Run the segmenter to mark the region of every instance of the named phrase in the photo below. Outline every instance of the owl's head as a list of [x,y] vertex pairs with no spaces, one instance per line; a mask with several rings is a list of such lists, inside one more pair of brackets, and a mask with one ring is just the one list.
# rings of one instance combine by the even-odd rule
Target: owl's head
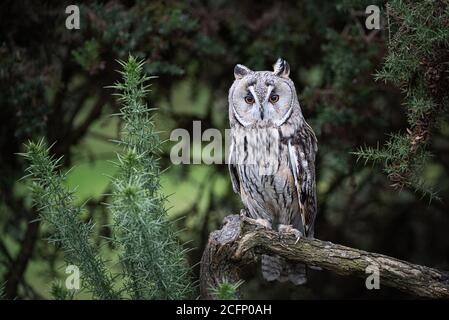
[[235,80],[229,92],[229,104],[230,112],[242,126],[247,127],[261,122],[274,125],[279,126],[288,120],[292,113],[294,108],[299,108],[295,88],[293,83],[289,77],[290,69],[289,65],[284,59],[279,58],[273,67],[273,71],[253,71],[243,65],[237,64],[234,69]]

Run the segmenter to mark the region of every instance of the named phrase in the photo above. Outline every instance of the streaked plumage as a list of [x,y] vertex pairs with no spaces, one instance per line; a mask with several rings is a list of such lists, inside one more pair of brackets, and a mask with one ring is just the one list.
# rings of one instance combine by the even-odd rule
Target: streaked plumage
[[[229,91],[229,114],[232,138],[229,168],[234,191],[239,194],[249,216],[254,219],[265,219],[276,231],[290,225],[307,237],[313,237],[316,212],[315,163],[317,143],[314,133],[303,117],[294,85],[289,76],[289,64],[284,60],[279,58],[274,67],[274,71],[252,71],[243,65],[237,65],[234,70],[235,80]],[[262,273],[267,280],[289,280],[296,284],[305,283],[305,266],[300,264],[291,264],[278,257],[262,256]]]

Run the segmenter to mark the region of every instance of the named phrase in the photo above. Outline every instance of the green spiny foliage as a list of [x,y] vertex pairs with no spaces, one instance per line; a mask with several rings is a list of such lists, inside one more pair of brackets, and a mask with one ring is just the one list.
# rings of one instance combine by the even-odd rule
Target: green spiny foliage
[[405,95],[404,105],[408,123],[407,133],[393,134],[386,144],[380,148],[365,148],[355,153],[366,160],[384,162],[385,171],[396,188],[408,187],[432,198],[434,194],[433,190],[422,180],[422,172],[430,157],[428,147],[432,131],[437,129],[438,121],[443,117],[449,96],[449,80],[448,76],[449,52],[449,4],[445,1],[409,1],[395,0],[389,2],[387,6],[390,39],[388,44],[389,52],[385,59],[383,66],[376,76],[377,80],[393,83],[401,89]]
[[236,283],[230,282],[227,280],[223,280],[223,281],[212,287],[210,289],[211,294],[216,298],[214,299],[223,300],[238,300],[238,288],[242,285],[244,281],[242,280],[237,281]]
[[121,72],[123,81],[112,86],[119,91],[119,99],[123,106],[120,115],[124,122],[122,138],[118,143],[123,147],[123,152],[118,155],[118,174],[112,179],[113,191],[110,207],[114,221],[113,226],[116,244],[122,249],[121,260],[127,280],[127,289],[133,299],[178,299],[190,297],[192,292],[190,272],[185,256],[186,252],[178,242],[176,235],[168,219],[164,204],[166,199],[160,193],[159,177],[161,173],[158,161],[158,155],[161,143],[158,135],[155,131],[151,111],[147,106],[144,100],[149,90],[147,82],[150,78],[143,74],[143,63],[130,56],[127,62],[119,62],[123,68]]
[[74,299],[75,291],[71,290],[68,290],[60,281],[56,281],[52,283],[51,290],[51,294],[55,300],[72,300]]
[[[392,181],[403,181],[407,179],[406,183],[410,188],[427,196],[431,199],[438,198],[436,194],[426,183],[422,178],[423,170],[428,162],[431,154],[421,146],[419,151],[412,153],[410,151],[410,145],[409,136],[402,134],[394,134],[390,138],[383,147],[365,147],[354,153],[358,156],[358,160],[364,159],[366,165],[368,161],[375,163],[382,163],[384,167],[384,171]],[[413,157],[412,161],[409,157]]]
[[34,205],[39,211],[41,219],[53,229],[53,237],[49,240],[63,248],[66,262],[79,267],[83,281],[96,297],[103,299],[113,299],[118,297],[113,289],[113,279],[107,271],[104,261],[99,256],[96,249],[88,240],[91,239],[93,224],[83,222],[80,218],[81,208],[73,204],[74,192],[66,189],[64,185],[67,173],[57,172],[61,158],[55,159],[49,154],[49,150],[42,139],[39,143],[29,142],[26,146],[26,152],[22,154],[29,162],[27,178],[31,180],[31,187]]
[[[168,219],[164,205],[166,199],[160,194],[158,154],[161,142],[158,135],[154,130],[153,120],[144,100],[149,88],[145,83],[151,78],[142,75],[142,64],[131,56],[126,63],[121,62],[123,82],[113,86],[120,91],[119,98],[123,105],[120,115],[124,121],[123,138],[118,143],[124,147],[123,154],[118,155],[118,175],[112,179],[113,191],[110,207],[114,221],[113,229],[115,242],[123,251],[121,258],[126,285],[123,291],[124,295],[137,299],[178,299],[190,297],[193,289],[190,278],[190,270],[185,258],[186,252],[178,242],[176,235]],[[26,146],[26,152],[22,154],[30,163],[27,176],[32,182],[33,199],[42,219],[51,226],[54,231],[52,241],[61,246],[64,251],[66,261],[79,267],[85,282],[96,297],[103,299],[112,299],[121,297],[113,290],[113,277],[107,272],[105,264],[89,241],[92,237],[92,223],[85,223],[79,218],[82,208],[73,205],[74,192],[64,189],[64,183],[67,173],[58,172],[60,160],[51,157],[45,144],[42,139],[39,143],[30,142]],[[53,284],[51,292],[56,299],[73,299],[73,294],[68,292],[59,284]]]

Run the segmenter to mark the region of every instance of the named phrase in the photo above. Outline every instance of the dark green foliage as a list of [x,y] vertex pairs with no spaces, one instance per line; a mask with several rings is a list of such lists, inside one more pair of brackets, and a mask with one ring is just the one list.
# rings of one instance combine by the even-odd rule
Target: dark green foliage
[[94,72],[95,68],[99,67],[100,63],[99,58],[99,46],[96,40],[92,39],[85,42],[83,46],[79,49],[73,51],[73,57],[76,62],[86,71],[90,72]]
[[422,179],[423,170],[429,161],[430,154],[428,147],[431,135],[437,128],[438,122],[442,117],[446,109],[449,95],[449,68],[449,4],[445,1],[390,1],[387,6],[389,26],[388,53],[381,69],[375,77],[380,81],[391,82],[400,88],[406,97],[403,103],[407,115],[408,125],[406,132],[394,134],[382,148],[368,148],[360,150],[357,155],[368,160],[383,162],[386,171],[395,188],[409,187],[432,198],[435,194],[432,190]]

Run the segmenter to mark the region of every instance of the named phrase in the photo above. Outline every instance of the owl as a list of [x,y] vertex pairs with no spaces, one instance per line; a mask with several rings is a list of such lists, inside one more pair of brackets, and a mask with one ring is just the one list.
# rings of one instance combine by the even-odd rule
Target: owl
[[[229,168],[233,189],[240,197],[245,208],[243,212],[250,218],[254,219],[263,226],[279,232],[280,236],[286,233],[294,233],[298,238],[303,237],[314,238],[314,224],[317,210],[316,199],[315,168],[315,159],[317,151],[317,140],[312,129],[306,122],[302,113],[293,81],[289,78],[290,68],[288,63],[280,57],[273,67],[273,71],[253,71],[243,65],[237,64],[234,69],[235,80],[229,91],[229,116],[231,131],[231,140],[229,158]],[[262,255],[261,260],[263,277],[267,280],[289,281],[297,285],[307,282],[305,265],[289,262],[278,256]]]

